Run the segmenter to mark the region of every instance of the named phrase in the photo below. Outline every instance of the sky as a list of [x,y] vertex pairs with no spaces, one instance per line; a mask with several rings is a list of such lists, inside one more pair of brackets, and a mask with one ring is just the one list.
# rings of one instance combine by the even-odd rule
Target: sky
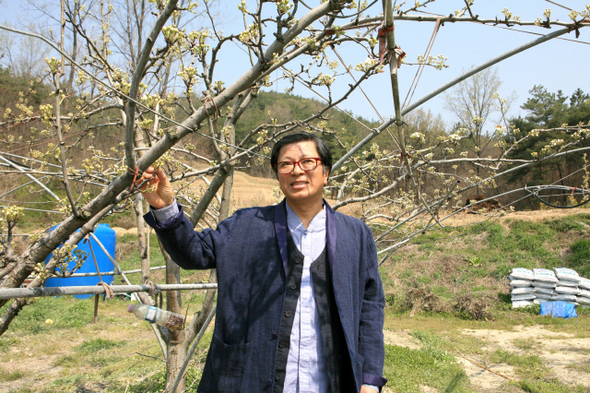
[[[501,82],[500,93],[502,97],[516,96],[509,115],[515,116],[527,114],[520,107],[526,100],[533,85],[542,85],[552,92],[562,91],[569,96],[578,88],[590,93],[590,81],[587,76],[590,57],[590,27],[580,30],[579,43],[557,39],[546,42],[501,62],[496,67]],[[534,40],[539,36],[516,31],[470,23],[447,23],[439,29],[430,55],[443,55],[448,58],[446,63],[449,67],[442,70],[426,67],[413,96],[413,102],[461,75],[468,70],[517,47]],[[543,0],[493,1],[476,1],[471,9],[482,18],[503,17],[502,10],[506,7],[521,19],[530,21],[542,16],[546,8],[552,8],[552,17],[567,22],[569,11]],[[414,63],[418,55],[423,54],[433,33],[435,23],[398,21],[395,28],[396,43],[405,51],[407,60]],[[388,72],[373,79],[366,91],[381,114],[386,118],[394,116],[392,96]],[[456,120],[450,112],[444,108],[444,93],[422,105],[423,109],[442,116],[448,127]],[[399,71],[400,95],[403,102],[415,75],[417,67],[402,65]],[[463,1],[445,0],[428,5],[425,10],[431,13],[447,15],[454,10],[462,8]],[[374,112],[369,104],[358,93],[345,108],[367,117]],[[561,0],[561,4],[574,9],[584,9],[587,1]],[[518,28],[544,34],[558,29]],[[575,40],[574,32],[561,37]]]
[[[517,96],[510,113],[514,116],[525,113],[520,107],[529,96],[529,91],[536,85],[542,85],[552,92],[562,91],[569,96],[578,88],[590,93],[589,81],[587,77],[587,65],[590,59],[590,28],[581,29],[578,42],[554,39],[527,50],[499,63],[496,67],[501,82],[500,93],[501,97]],[[436,88],[458,77],[465,71],[531,41],[536,40],[537,36],[521,32],[494,27],[469,23],[446,24],[441,27],[431,52],[434,55],[443,54],[448,60],[449,68],[439,71],[429,69],[424,72],[414,98],[418,99]],[[508,5],[508,9],[523,20],[530,21],[542,16],[546,8],[552,8],[552,17],[567,22],[569,11],[548,2],[540,0],[519,0],[510,2],[500,1],[476,1],[471,10],[483,17],[502,17],[503,3]],[[424,50],[432,34],[433,26],[422,27],[401,22],[396,27],[397,41],[408,54],[408,58],[412,59]],[[444,97],[440,96],[425,104],[424,107],[442,115],[446,122],[453,118],[444,108]],[[400,69],[401,91],[406,92],[415,72],[414,69]],[[561,0],[561,5],[578,10],[585,9],[586,1]],[[427,7],[427,10],[436,14],[444,10],[449,2],[445,2],[443,10],[442,3]],[[528,29],[537,33],[548,34],[549,30],[540,28]],[[570,33],[561,37],[575,40],[575,33]],[[459,9],[462,2],[454,2]]]
[[[587,69],[590,62],[590,27],[580,29],[580,37],[576,40],[574,32],[564,35],[565,40],[557,38],[516,55],[495,66],[501,82],[500,96],[514,98],[509,116],[527,115],[520,107],[529,97],[529,91],[536,85],[542,85],[552,92],[562,91],[568,97],[578,88],[590,94],[590,89]],[[426,95],[472,68],[539,37],[522,31],[529,30],[543,35],[558,29],[528,28],[509,29],[464,22],[460,23],[446,23],[440,28],[430,54],[434,56],[442,55],[449,59],[445,62],[449,67],[442,70],[426,67],[418,83],[412,102]],[[569,9],[584,10],[588,1],[576,0],[520,0],[516,1],[500,0],[475,0],[472,10],[482,18],[503,17],[502,11],[505,7],[523,20],[530,21],[543,17],[543,12],[549,7],[552,11],[552,20],[569,21]],[[434,23],[398,21],[394,31],[396,42],[406,54],[407,62],[415,62],[418,55],[423,54],[433,33]],[[394,116],[393,101],[389,73],[385,72],[372,78],[363,88],[382,117],[387,118]],[[231,45],[220,54],[219,70],[228,82],[237,78],[250,67],[245,53]],[[3,0],[0,4],[3,11],[0,15],[0,22],[15,25],[34,18],[34,14],[24,9],[25,3],[18,0]],[[367,119],[376,120],[378,116],[362,93],[358,91],[339,107]],[[243,27],[241,16],[237,9],[238,1],[225,1],[221,3],[225,34],[240,32]],[[431,15],[447,15],[464,6],[464,0],[438,0],[422,10]],[[451,127],[456,120],[444,106],[444,94],[424,103],[421,108],[441,116],[447,126]],[[400,96],[403,101],[417,70],[415,66],[403,65],[399,70]],[[353,65],[364,60],[367,54],[353,51],[353,44],[345,44],[337,49],[348,63]],[[294,93],[299,95],[319,99],[315,94],[299,86]],[[271,89],[281,92],[288,86],[285,82],[280,82]],[[372,15],[376,14],[379,8],[373,8]],[[487,127],[493,127],[493,120]]]

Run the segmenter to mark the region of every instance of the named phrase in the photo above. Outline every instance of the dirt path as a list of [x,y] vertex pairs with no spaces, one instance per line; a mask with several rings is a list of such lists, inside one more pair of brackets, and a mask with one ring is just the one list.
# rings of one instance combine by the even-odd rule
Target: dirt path
[[[488,353],[500,349],[519,354],[527,353],[539,356],[544,364],[549,369],[553,376],[565,384],[572,385],[581,385],[590,388],[590,374],[575,369],[573,366],[587,362],[590,351],[590,338],[576,338],[571,334],[560,332],[552,332],[540,326],[533,326],[527,327],[517,326],[514,331],[507,331],[479,329],[463,329],[463,334],[477,337],[489,343],[481,349]],[[490,388],[489,382],[504,382],[496,377],[484,376],[493,373],[488,372],[482,373],[479,369],[479,373],[485,380],[481,379],[477,373],[469,375],[472,382],[484,387]],[[487,366],[494,371],[501,372],[510,377],[515,377],[510,366],[500,364]],[[531,349],[525,350],[515,344],[529,340]]]
[[[590,374],[574,366],[582,364],[588,364],[588,354],[590,354],[590,338],[576,338],[571,334],[560,332],[553,332],[541,326],[516,326],[513,331],[481,329],[465,329],[461,331],[462,335],[476,337],[486,344],[481,348],[484,354],[490,354],[499,349],[521,355],[526,354],[539,356],[553,377],[568,385],[584,385],[590,392]],[[490,364],[477,355],[456,353],[456,357],[468,377],[473,388],[480,392],[510,392],[515,390],[506,386],[510,379],[519,380],[513,367],[504,363]],[[385,336],[386,344],[402,346],[413,349],[421,349],[421,344],[417,339],[409,335],[407,331],[399,331],[385,330]],[[435,393],[439,390],[425,386],[420,388],[423,393]],[[527,349],[523,349],[522,343],[526,343]],[[384,392],[393,392],[389,389]]]

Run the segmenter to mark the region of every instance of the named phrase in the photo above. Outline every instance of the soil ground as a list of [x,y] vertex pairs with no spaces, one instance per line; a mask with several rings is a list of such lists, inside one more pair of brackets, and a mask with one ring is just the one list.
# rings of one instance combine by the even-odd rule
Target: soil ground
[[[533,347],[529,352],[538,355],[543,363],[555,378],[568,385],[584,385],[590,393],[590,374],[573,367],[578,364],[587,364],[590,351],[590,338],[576,338],[570,334],[562,332],[554,332],[542,326],[517,326],[512,330],[468,329],[462,329],[461,334],[465,336],[473,336],[483,340],[486,344],[481,348],[484,353],[491,353],[497,350],[503,350],[518,354],[522,354],[525,350],[514,344],[529,340],[533,342]],[[517,392],[513,386],[507,386],[507,382],[511,380],[518,380],[513,367],[503,363],[489,364],[475,356],[455,353],[457,360],[462,366],[473,388],[482,393]],[[408,347],[412,349],[421,349],[421,343],[404,330],[397,331],[388,330],[384,332],[386,344]],[[434,393],[439,391],[428,387],[423,388],[424,393]],[[394,392],[385,388],[384,392]]]

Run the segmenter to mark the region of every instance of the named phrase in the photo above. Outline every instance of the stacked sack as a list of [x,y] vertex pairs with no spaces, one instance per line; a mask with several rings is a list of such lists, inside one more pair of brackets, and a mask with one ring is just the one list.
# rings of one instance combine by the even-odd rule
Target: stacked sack
[[511,288],[511,297],[513,308],[527,307],[531,305],[554,301],[562,301],[585,307],[590,307],[590,279],[582,277],[573,269],[565,268],[555,268],[551,270],[540,268],[536,268],[531,270],[523,268],[514,268],[509,276]]
[[512,307],[515,308],[526,307],[534,304],[533,302],[536,298],[536,297],[533,285],[532,287],[534,274],[531,270],[523,268],[513,268],[509,277],[511,289],[511,293]]
[[578,295],[578,302],[581,306],[586,307],[590,307],[590,279],[589,279],[581,277],[579,279],[579,289],[580,291]]
[[564,301],[570,303],[578,304],[578,296],[581,292],[578,288],[580,280],[580,277],[576,271],[568,268],[554,268],[553,270],[558,280],[555,290],[556,294],[550,299],[553,301]]
[[532,286],[533,286],[535,295],[535,299],[534,303],[539,304],[551,301],[556,299],[552,298],[557,295],[556,289],[558,281],[558,279],[553,271],[548,269],[537,268],[532,270],[533,276]]

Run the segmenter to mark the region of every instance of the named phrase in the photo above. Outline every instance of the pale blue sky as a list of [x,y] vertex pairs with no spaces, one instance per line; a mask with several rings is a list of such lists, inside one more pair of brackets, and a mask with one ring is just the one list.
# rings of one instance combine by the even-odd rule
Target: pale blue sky
[[[502,84],[500,94],[505,97],[517,94],[510,115],[525,114],[519,107],[529,96],[528,92],[535,84],[545,86],[551,93],[561,89],[568,97],[578,87],[590,94],[587,68],[590,60],[590,27],[580,29],[581,36],[577,41],[573,32],[561,37],[578,42],[555,39],[528,50],[500,63],[497,67]],[[413,98],[418,99],[460,75],[464,71],[537,38],[533,35],[512,30],[469,23],[447,23],[441,27],[431,52],[435,56],[441,54],[448,58],[449,68],[440,71],[427,67],[423,73]],[[569,22],[568,11],[547,0],[524,0],[508,1],[476,0],[472,10],[482,18],[503,17],[502,10],[506,8],[528,22],[542,16],[545,9],[552,8],[552,18]],[[423,53],[433,32],[434,22],[408,22],[398,21],[395,30],[396,41],[407,54],[407,61],[414,62],[419,54]],[[393,116],[393,102],[388,72],[375,77],[363,87],[383,117],[388,118]],[[248,69],[249,65],[243,52],[230,46],[220,54],[222,60],[232,59],[224,64],[220,63],[220,70],[226,78],[226,85]],[[23,1],[5,0],[0,3],[3,10],[0,16],[0,22],[7,21],[14,25],[30,20],[34,15],[23,10]],[[242,28],[242,20],[237,8],[238,1],[222,2],[225,23],[224,30],[225,34],[239,32]],[[377,115],[361,93],[357,92],[341,107],[369,119],[376,119]],[[447,15],[463,6],[464,0],[440,0],[424,8],[429,13]],[[443,98],[439,96],[421,107],[436,114],[441,114],[449,128],[454,121],[453,116],[443,108]],[[400,94],[403,102],[417,68],[403,65],[399,71]],[[352,53],[346,45],[337,49],[349,64],[355,64],[366,59],[366,53]],[[560,0],[558,4],[577,10],[585,9],[587,2],[580,0]],[[294,93],[305,96],[318,98],[314,94],[299,87]],[[518,28],[544,34],[554,31],[540,28]],[[273,88],[281,92],[287,86],[284,82]],[[375,15],[379,9],[375,8],[370,14]]]

